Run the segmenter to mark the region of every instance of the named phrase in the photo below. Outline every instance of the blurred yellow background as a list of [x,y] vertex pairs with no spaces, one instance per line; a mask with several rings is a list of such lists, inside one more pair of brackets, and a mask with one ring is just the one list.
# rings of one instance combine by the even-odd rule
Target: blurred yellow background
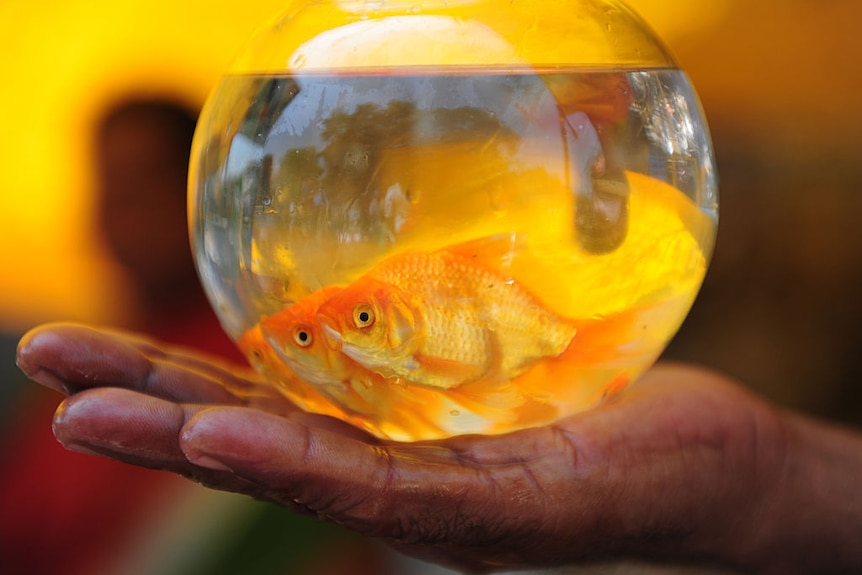
[[[860,258],[853,208],[858,208],[857,138],[862,122],[856,108],[862,83],[862,47],[856,28],[862,5],[852,0],[832,0],[815,5],[803,0],[705,0],[696,4],[681,0],[632,0],[631,4],[667,42],[699,91],[713,132],[721,179],[722,215],[715,262],[690,320],[670,351],[672,356],[702,361],[745,378],[748,383],[778,400],[823,412],[833,404],[838,383],[828,382],[831,368],[839,378],[858,372],[847,362],[851,318]],[[4,72],[0,92],[0,202],[0,331],[13,338],[39,322],[61,319],[111,322],[123,317],[122,277],[111,265],[94,235],[90,136],[96,115],[112,101],[127,93],[173,94],[199,106],[250,33],[286,3],[273,0],[249,0],[239,3],[155,0],[147,3],[72,0],[35,4],[21,0],[0,1],[0,60]]]

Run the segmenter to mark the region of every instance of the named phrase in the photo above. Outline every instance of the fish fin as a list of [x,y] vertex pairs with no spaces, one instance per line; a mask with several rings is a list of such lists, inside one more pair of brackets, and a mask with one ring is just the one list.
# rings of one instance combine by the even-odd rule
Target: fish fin
[[577,332],[565,351],[561,355],[583,367],[588,366],[605,365],[609,367],[618,362],[627,363],[626,359],[639,358],[643,355],[637,352],[646,341],[647,324],[642,321],[642,312],[638,307],[629,310],[592,319],[576,322]]
[[[366,406],[362,412],[357,411],[357,415],[367,418],[371,414],[376,421],[376,428],[370,429],[376,433],[382,433],[389,438],[399,440],[408,440],[417,436],[438,436],[445,431],[435,419],[435,406],[439,405],[441,398],[441,390],[416,386],[387,380],[379,376],[355,376],[350,382],[351,387]],[[359,424],[368,426],[366,419],[362,419]]]
[[488,356],[488,364],[491,370],[498,373],[502,373],[504,363],[503,344],[501,341],[500,334],[494,330],[486,327],[484,330],[484,334],[487,342]]
[[458,361],[419,354],[415,354],[412,358],[416,361],[415,369],[432,377],[422,377],[421,385],[441,389],[450,389],[475,379],[480,376],[485,369],[485,365],[476,365]]
[[614,397],[627,387],[631,381],[631,379],[628,374],[621,374],[613,379],[602,391],[599,401],[607,401]]
[[454,395],[463,398],[470,398],[474,401],[493,409],[501,409],[508,410],[519,406],[524,403],[524,396],[514,388],[509,381],[502,381],[484,380],[462,386],[454,390]]
[[516,409],[525,403],[526,399],[509,381],[502,381],[498,379],[484,379],[466,384],[444,392],[448,398],[473,414],[498,423],[506,423],[516,420],[518,415]]
[[498,270],[511,267],[513,258],[519,253],[526,249],[526,235],[513,232],[483,237],[446,247],[437,252],[444,253],[464,259],[476,264]]
[[503,348],[499,339],[493,331],[487,330],[489,357],[482,376],[478,379],[454,388],[446,395],[452,400],[463,406],[467,410],[481,417],[500,423],[509,423],[518,418],[515,409],[525,402],[524,396],[510,382],[511,374],[504,370]]

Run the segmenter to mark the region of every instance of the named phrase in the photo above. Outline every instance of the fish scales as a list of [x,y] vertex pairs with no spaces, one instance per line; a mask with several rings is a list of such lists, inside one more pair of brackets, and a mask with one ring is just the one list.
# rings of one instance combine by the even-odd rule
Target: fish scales
[[[430,253],[410,253],[387,260],[368,273],[370,277],[394,286],[416,297],[421,303],[416,306],[419,319],[425,331],[417,350],[422,357],[458,362],[469,367],[462,377],[463,383],[496,369],[505,378],[515,377],[537,359],[556,356],[564,351],[575,336],[576,329],[573,323],[549,311],[531,294],[510,278],[460,255],[444,251]],[[410,377],[415,367],[411,365],[411,371],[399,370],[399,376]],[[422,382],[431,385],[442,385],[443,378]]]

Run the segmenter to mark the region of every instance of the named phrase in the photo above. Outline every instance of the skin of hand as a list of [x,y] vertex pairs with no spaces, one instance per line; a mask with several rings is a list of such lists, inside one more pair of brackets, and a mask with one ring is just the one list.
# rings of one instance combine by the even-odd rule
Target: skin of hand
[[187,350],[166,347],[132,334],[68,324],[49,324],[29,332],[19,343],[17,364],[30,378],[67,396],[56,412],[52,429],[66,448],[181,474],[212,488],[243,493],[341,524],[371,537],[382,538],[400,551],[471,573],[624,559],[724,566],[754,573],[799,573],[862,572],[862,554],[856,546],[862,535],[862,439],[854,433],[773,407],[722,375],[685,365],[658,365],[631,387],[596,408],[545,426],[497,436],[463,436],[429,442],[403,443],[380,440],[335,419],[303,412],[255,375]]

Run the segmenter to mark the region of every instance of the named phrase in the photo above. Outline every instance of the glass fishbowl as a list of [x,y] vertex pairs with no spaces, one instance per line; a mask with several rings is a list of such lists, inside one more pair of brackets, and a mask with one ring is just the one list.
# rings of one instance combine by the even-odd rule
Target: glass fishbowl
[[299,0],[261,29],[207,100],[193,144],[190,178],[190,226],[198,272],[223,326],[257,369],[303,409],[338,417],[384,438],[419,441],[467,433],[494,434],[547,423],[589,408],[626,387],[656,360],[687,315],[704,277],[713,248],[717,223],[717,176],[706,121],[690,81],[655,34],[623,3],[611,0],[544,1],[490,0],[387,2]]

